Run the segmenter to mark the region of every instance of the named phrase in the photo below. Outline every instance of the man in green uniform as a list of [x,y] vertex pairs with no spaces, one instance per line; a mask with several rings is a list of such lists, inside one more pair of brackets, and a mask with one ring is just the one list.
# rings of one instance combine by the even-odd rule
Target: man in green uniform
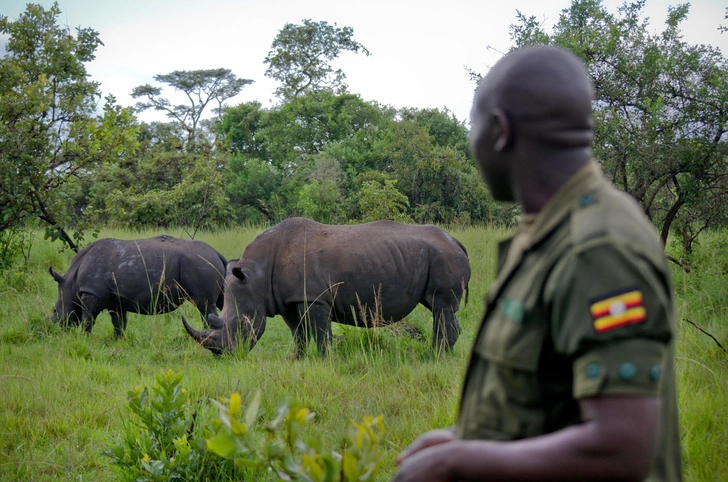
[[524,214],[517,234],[500,246],[498,276],[489,293],[485,312],[466,374],[457,426],[453,429],[436,430],[422,435],[399,456],[396,481],[503,480],[595,480],[681,481],[680,445],[674,374],[674,313],[669,271],[660,240],[636,202],[606,181],[592,155],[592,86],[583,64],[573,54],[552,47],[533,47],[509,53],[490,70],[477,91],[471,115],[471,147],[485,181],[497,201],[518,201]]

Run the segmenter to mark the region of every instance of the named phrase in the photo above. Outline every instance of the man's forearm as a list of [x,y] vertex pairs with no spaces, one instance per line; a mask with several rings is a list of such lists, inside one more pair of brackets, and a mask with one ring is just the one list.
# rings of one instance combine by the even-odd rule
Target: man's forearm
[[[611,412],[607,418],[598,418],[545,435],[509,442],[499,442],[479,440],[456,440],[434,447],[431,455],[444,465],[448,480],[556,480],[560,481],[579,480],[644,480],[650,468],[653,456],[659,406],[657,400],[649,398],[630,399],[623,407],[613,406],[607,408]],[[600,411],[604,415],[604,407],[601,401]]]

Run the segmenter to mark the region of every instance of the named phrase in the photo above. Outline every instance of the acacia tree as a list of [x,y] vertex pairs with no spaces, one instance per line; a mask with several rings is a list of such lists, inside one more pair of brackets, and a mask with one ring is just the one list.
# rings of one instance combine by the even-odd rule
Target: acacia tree
[[155,75],[154,79],[184,93],[188,100],[188,104],[180,104],[174,105],[166,98],[161,96],[162,88],[147,84],[135,87],[131,94],[133,98],[145,98],[146,101],[137,103],[136,108],[140,111],[151,109],[163,112],[187,132],[187,145],[193,145],[198,133],[198,127],[205,109],[213,101],[217,102],[216,112],[219,118],[222,116],[223,106],[226,100],[235,96],[247,85],[254,82],[249,79],[239,78],[226,68],[212,69],[184,71],[176,70],[168,74]]
[[617,186],[635,197],[658,228],[665,243],[672,227],[682,238],[684,251],[689,252],[696,233],[707,227],[724,225],[727,220],[723,209],[716,210],[716,206],[725,206],[728,199],[728,148],[726,132],[728,128],[728,64],[718,49],[704,45],[689,45],[681,39],[680,24],[689,14],[689,4],[670,7],[663,33],[652,33],[642,14],[644,0],[624,4],[615,15],[609,13],[599,0],[575,0],[562,13],[551,34],[545,32],[535,18],[518,14],[518,23],[511,26],[512,38],[518,47],[533,44],[551,44],[567,48],[579,55],[586,64],[595,88],[594,116],[595,120],[595,153],[602,163],[605,172]]
[[331,25],[324,21],[317,22],[307,19],[300,24],[286,23],[275,38],[264,61],[268,66],[265,75],[278,81],[282,84],[276,91],[276,95],[284,101],[294,98],[305,92],[327,88],[339,92],[345,90],[345,75],[341,69],[334,70],[330,63],[344,51],[361,52],[368,56],[369,52],[365,47],[353,38],[353,29],[349,27],[338,28],[335,23]]
[[[99,84],[89,80],[84,64],[94,59],[96,48],[102,44],[97,32],[89,28],[77,28],[74,35],[69,28],[58,24],[61,11],[55,2],[48,11],[38,4],[28,4],[25,12],[14,21],[5,16],[0,16],[0,33],[9,35],[5,57],[0,60],[0,235],[7,229],[23,229],[28,219],[37,218],[46,228],[46,232],[53,240],[60,238],[72,249],[78,250],[77,243],[83,239],[84,220],[73,216],[66,189],[71,184],[88,177],[94,168],[102,163],[123,157],[136,148],[134,118],[130,111],[117,106],[113,97],[107,97],[102,116],[96,115],[97,103],[100,98]],[[75,223],[75,233],[69,233],[69,227]]]

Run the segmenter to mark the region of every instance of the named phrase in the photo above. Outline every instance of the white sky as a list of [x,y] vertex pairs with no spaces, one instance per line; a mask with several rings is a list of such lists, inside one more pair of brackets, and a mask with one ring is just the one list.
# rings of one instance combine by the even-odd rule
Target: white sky
[[[231,69],[237,76],[254,80],[240,95],[228,101],[228,106],[258,99],[266,108],[277,102],[272,93],[278,83],[264,76],[266,66],[263,62],[276,35],[286,22],[297,24],[306,19],[353,27],[355,39],[368,48],[372,55],[345,53],[333,64],[345,72],[350,91],[361,95],[363,99],[397,107],[448,108],[461,120],[467,120],[474,87],[465,70],[466,66],[484,74],[501,54],[493,50],[506,51],[510,46],[508,26],[515,22],[516,10],[543,20],[548,28],[556,22],[561,11],[571,4],[571,0],[520,0],[500,1],[470,0],[177,0],[60,0],[61,22],[73,27],[90,27],[98,31],[105,45],[99,47],[95,61],[87,65],[91,78],[99,82],[104,95],[113,93],[121,105],[133,105],[137,102],[128,95],[135,86],[154,82],[153,76],[173,71],[218,68]],[[693,0],[688,20],[683,25],[684,38],[690,43],[707,43],[718,47],[728,56],[728,33],[720,34],[716,27],[728,24],[724,18],[728,0]],[[677,1],[647,0],[645,11],[653,30],[662,31],[668,5],[676,5]],[[0,13],[15,19],[25,8],[26,0],[1,0]],[[165,120],[162,114],[149,112],[139,116],[143,121]],[[614,14],[622,0],[604,0],[604,4]],[[168,89],[163,94],[175,102],[183,102]],[[47,8],[53,3],[49,0],[34,0]]]

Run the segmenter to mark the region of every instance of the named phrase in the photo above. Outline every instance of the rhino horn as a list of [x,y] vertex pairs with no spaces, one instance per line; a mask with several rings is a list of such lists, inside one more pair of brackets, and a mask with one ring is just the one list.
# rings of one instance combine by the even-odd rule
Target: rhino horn
[[184,316],[181,317],[186,330],[192,338],[203,346],[211,351],[215,354],[221,354],[223,350],[218,341],[219,335],[213,330],[205,330],[199,331],[190,326]]
[[52,267],[49,267],[49,272],[58,284],[62,284],[65,280],[64,276],[63,276],[55,271],[54,271]]
[[224,320],[219,316],[213,313],[209,313],[207,316],[207,320],[210,327],[214,329],[222,329],[224,326]]

